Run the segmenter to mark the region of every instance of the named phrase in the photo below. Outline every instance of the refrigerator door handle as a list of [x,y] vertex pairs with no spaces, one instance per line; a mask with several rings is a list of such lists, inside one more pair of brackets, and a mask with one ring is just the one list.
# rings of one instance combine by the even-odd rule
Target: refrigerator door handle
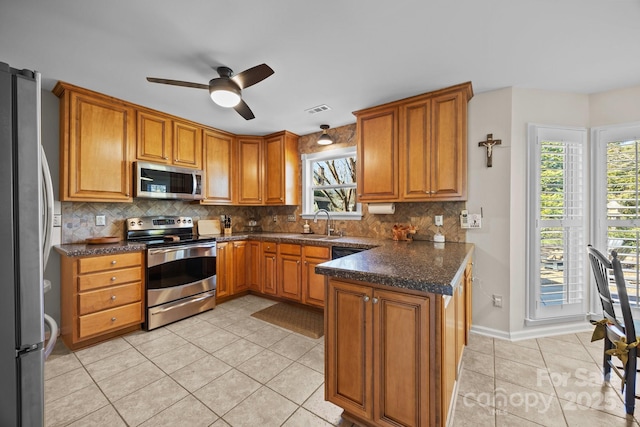
[[41,144],[41,157],[43,185],[43,209],[44,213],[43,230],[43,269],[46,268],[52,244],[53,219],[54,201],[52,180],[50,171],[44,149]]

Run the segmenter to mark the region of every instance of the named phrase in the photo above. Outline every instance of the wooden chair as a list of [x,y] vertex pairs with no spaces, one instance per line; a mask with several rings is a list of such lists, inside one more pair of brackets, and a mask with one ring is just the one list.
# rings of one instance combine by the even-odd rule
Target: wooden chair
[[[616,348],[616,342],[620,343],[624,337],[627,344],[636,342],[636,325],[633,319],[625,283],[622,267],[615,250],[611,252],[611,262],[600,252],[588,244],[588,252],[592,268],[596,281],[598,292],[603,309],[604,316],[607,320],[603,358],[603,371],[605,381],[609,381],[611,369],[620,377],[622,384],[621,392],[624,398],[626,414],[634,414],[635,399],[640,397],[635,395],[638,350],[635,346],[628,349],[628,360],[622,368],[612,364],[611,356],[607,351]],[[616,316],[613,303],[609,289],[609,271],[613,271],[623,320],[622,323]]]

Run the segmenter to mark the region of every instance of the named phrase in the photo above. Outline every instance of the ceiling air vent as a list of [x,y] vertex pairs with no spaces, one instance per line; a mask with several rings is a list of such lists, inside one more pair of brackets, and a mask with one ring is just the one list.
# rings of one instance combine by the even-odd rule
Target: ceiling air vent
[[304,110],[304,111],[310,114],[314,114],[319,113],[325,111],[332,110],[330,109],[332,108],[325,104],[323,104]]

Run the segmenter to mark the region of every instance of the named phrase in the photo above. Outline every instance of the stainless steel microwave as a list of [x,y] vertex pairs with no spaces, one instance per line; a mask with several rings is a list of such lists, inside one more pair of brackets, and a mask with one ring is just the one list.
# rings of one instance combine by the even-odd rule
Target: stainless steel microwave
[[167,199],[177,199],[198,200],[203,198],[202,186],[203,180],[203,171],[199,170],[169,166],[145,162],[135,162],[135,197]]

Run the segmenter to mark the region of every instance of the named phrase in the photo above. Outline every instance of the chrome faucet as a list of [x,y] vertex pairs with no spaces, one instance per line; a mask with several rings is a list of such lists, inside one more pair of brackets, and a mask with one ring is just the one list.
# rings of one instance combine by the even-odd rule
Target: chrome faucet
[[319,209],[314,215],[313,223],[317,223],[317,217],[319,213],[325,213],[327,216],[327,236],[331,236],[331,232],[334,230],[330,227],[331,216],[329,212],[327,210],[323,209]]

